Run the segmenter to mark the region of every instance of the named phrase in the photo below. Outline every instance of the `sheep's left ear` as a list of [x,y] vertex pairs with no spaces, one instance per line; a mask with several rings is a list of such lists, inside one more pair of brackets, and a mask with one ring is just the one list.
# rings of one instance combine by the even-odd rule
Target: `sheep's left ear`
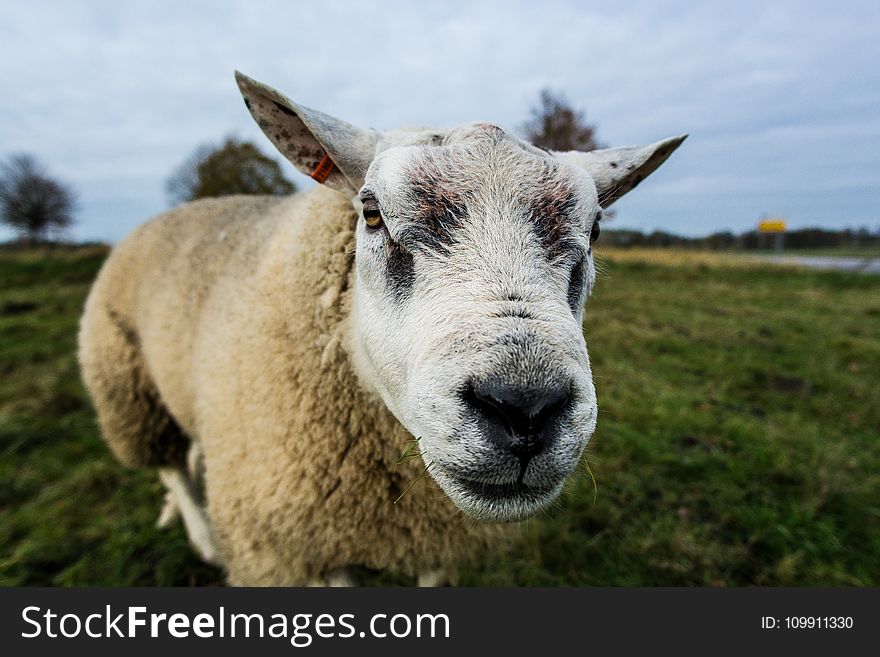
[[605,149],[586,152],[577,151],[557,152],[552,153],[556,158],[569,164],[586,169],[592,175],[597,188],[600,207],[606,207],[628,192],[659,167],[686,138],[687,134],[654,143],[648,146]]
[[246,105],[256,122],[281,153],[302,172],[316,180],[338,191],[354,195],[363,184],[367,169],[374,158],[379,135],[375,130],[365,130],[323,113],[294,103],[277,91],[236,71],[235,76]]

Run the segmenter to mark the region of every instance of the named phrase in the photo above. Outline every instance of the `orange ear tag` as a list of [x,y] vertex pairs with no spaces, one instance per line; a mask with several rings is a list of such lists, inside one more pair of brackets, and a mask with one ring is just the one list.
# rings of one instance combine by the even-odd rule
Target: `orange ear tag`
[[311,174],[311,178],[320,183],[324,183],[335,167],[334,163],[326,152],[323,157]]

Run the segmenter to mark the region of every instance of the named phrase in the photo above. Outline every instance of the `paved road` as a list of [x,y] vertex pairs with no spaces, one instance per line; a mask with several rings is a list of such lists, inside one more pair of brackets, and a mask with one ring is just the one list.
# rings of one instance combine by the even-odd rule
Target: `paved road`
[[880,274],[880,257],[859,258],[855,257],[807,256],[783,255],[779,256],[753,256],[757,259],[778,264],[785,264],[801,266],[809,268],[848,271],[863,273]]

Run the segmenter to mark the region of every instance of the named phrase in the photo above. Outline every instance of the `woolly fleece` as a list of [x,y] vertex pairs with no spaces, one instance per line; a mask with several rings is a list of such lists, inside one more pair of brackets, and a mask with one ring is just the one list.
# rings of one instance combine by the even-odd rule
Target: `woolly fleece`
[[321,186],[288,198],[240,197],[196,201],[148,221],[113,250],[90,292],[80,329],[80,359],[84,380],[92,396],[104,438],[120,461],[131,466],[183,465],[190,439],[200,441],[204,451],[207,509],[229,582],[238,585],[303,585],[338,568],[355,565],[413,575],[433,569],[451,569],[498,541],[506,532],[494,525],[476,524],[461,513],[427,475],[421,478],[395,505],[395,501],[424,469],[420,459],[398,460],[413,439],[377,397],[361,387],[350,363],[351,326],[349,322],[357,215],[347,197]]

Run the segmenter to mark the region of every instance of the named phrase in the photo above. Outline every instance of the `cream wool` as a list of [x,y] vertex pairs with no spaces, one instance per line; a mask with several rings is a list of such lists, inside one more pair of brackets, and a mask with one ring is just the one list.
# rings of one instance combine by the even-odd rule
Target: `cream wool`
[[115,249],[102,270],[88,300],[80,334],[80,356],[84,378],[94,400],[103,433],[115,454],[129,466],[152,466],[181,462],[188,443],[177,427],[203,442],[208,510],[221,559],[233,584],[305,584],[334,570],[355,564],[414,575],[455,565],[500,532],[494,526],[473,526],[427,476],[422,478],[397,503],[393,503],[425,467],[415,459],[397,461],[413,439],[373,393],[365,392],[356,379],[346,352],[356,214],[348,200],[333,191],[321,188],[284,200],[244,197],[199,201],[170,212],[143,226]]

